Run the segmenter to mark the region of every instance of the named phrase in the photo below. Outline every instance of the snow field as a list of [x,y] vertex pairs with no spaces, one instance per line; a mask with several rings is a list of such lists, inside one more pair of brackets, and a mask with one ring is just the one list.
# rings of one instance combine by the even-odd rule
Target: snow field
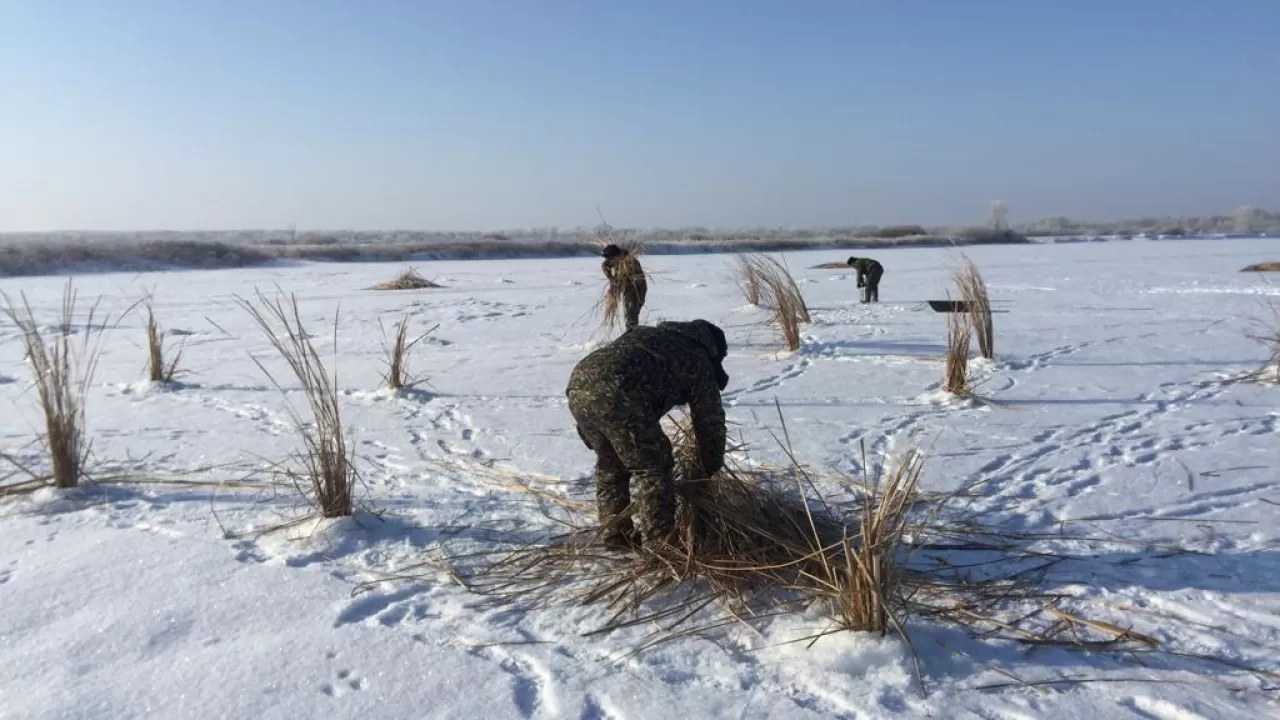
[[[647,629],[604,637],[579,635],[604,617],[597,607],[523,613],[487,604],[446,580],[362,585],[430,559],[438,545],[474,546],[498,531],[538,537],[549,529],[533,499],[501,488],[512,475],[566,485],[589,502],[591,457],[574,432],[562,392],[572,364],[607,338],[591,313],[602,287],[597,260],[583,259],[419,263],[443,290],[377,293],[365,289],[401,272],[403,264],[349,264],[75,277],[83,305],[102,294],[105,309],[121,309],[153,289],[158,323],[185,344],[183,385],[165,389],[144,384],[144,313],[109,330],[87,409],[95,456],[106,468],[145,477],[215,482],[252,476],[298,447],[284,403],[306,409],[296,389],[281,395],[252,362],[256,355],[290,391],[293,379],[235,298],[278,286],[296,294],[317,348],[336,364],[345,422],[356,441],[369,504],[384,514],[253,536],[297,512],[296,501],[259,487],[144,484],[103,485],[0,501],[0,717],[672,717],[1220,718],[1280,716],[1267,682],[1225,666],[1138,667],[1101,657],[972,641],[954,629],[920,626],[914,635],[930,694],[920,694],[909,650],[898,639],[835,634],[813,646],[781,643],[817,629],[816,618],[786,618],[759,637],[745,631],[681,640],[620,661]],[[1133,542],[1101,557],[1090,550],[1051,578],[1090,607],[1169,644],[1280,670],[1279,446],[1277,388],[1232,382],[1266,357],[1248,335],[1280,288],[1238,268],[1274,253],[1274,241],[1216,240],[966,248],[987,279],[995,309],[997,361],[974,363],[987,403],[950,401],[938,392],[946,319],[918,306],[950,288],[947,250],[884,249],[881,305],[858,305],[852,273],[808,268],[849,253],[803,252],[784,256],[814,313],[797,353],[783,353],[763,310],[744,306],[726,256],[645,257],[652,278],[643,322],[702,317],[722,325],[729,338],[727,413],[754,459],[779,462],[777,400],[798,457],[815,468],[858,473],[863,443],[872,458],[914,441],[928,450],[924,489],[945,490],[986,479],[973,507],[992,523],[1028,532],[1110,534]],[[7,322],[0,332],[0,450],[34,461],[38,417],[18,339]],[[417,333],[440,325],[411,355],[410,369],[431,379],[426,392],[397,395],[378,390],[382,352],[378,321],[389,327],[407,311]],[[53,322],[64,278],[0,279],[0,290],[26,295]],[[1144,680],[982,691],[975,688],[1010,680],[1005,672],[1030,681],[1079,677]],[[1159,557],[1151,543],[1197,552]]]

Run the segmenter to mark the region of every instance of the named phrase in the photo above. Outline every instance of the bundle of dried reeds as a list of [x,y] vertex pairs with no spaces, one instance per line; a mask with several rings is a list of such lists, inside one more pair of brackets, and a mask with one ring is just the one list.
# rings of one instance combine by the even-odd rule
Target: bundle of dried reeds
[[621,248],[622,252],[612,263],[612,277],[607,278],[602,297],[598,304],[601,309],[602,323],[606,329],[612,330],[616,327],[623,312],[627,296],[631,295],[640,301],[647,292],[648,277],[638,258],[645,253],[644,245],[636,240],[623,240],[614,244]]

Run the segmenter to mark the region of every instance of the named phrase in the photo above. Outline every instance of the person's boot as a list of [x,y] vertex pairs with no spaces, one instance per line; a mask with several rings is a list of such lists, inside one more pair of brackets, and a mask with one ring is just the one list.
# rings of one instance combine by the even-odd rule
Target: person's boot
[[641,538],[630,517],[622,517],[611,521],[612,527],[607,527],[601,539],[607,549],[620,551],[631,551],[636,549],[640,546]]

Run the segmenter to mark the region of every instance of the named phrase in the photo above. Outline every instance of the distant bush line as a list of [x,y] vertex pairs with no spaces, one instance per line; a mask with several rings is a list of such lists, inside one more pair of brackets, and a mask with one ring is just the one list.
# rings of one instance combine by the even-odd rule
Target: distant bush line
[[[299,236],[291,242],[272,237],[217,239],[217,233],[192,233],[198,239],[182,239],[181,234],[172,232],[166,239],[151,239],[142,234],[94,234],[89,236],[29,235],[0,236],[0,276],[30,276],[74,272],[236,268],[286,261],[385,262],[596,256],[599,248],[585,238],[509,238],[501,236],[449,239],[438,237],[405,238],[405,234],[352,234],[348,236]],[[889,238],[847,235],[784,238],[741,234],[678,238],[645,243],[649,254],[681,254],[735,252],[767,252],[829,248],[919,247],[958,245],[1028,243],[1027,237],[1010,231],[963,230],[952,234],[899,235]]]

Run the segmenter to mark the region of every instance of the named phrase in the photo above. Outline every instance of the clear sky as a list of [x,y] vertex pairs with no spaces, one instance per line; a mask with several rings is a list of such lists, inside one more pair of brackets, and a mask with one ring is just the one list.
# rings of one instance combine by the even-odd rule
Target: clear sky
[[1092,219],[1227,212],[1242,203],[1280,209],[1280,0],[455,0],[0,0],[0,230],[273,228],[484,229],[595,224],[597,205],[613,225],[667,227],[982,222],[992,200],[1004,200],[1014,222],[1052,214]]

